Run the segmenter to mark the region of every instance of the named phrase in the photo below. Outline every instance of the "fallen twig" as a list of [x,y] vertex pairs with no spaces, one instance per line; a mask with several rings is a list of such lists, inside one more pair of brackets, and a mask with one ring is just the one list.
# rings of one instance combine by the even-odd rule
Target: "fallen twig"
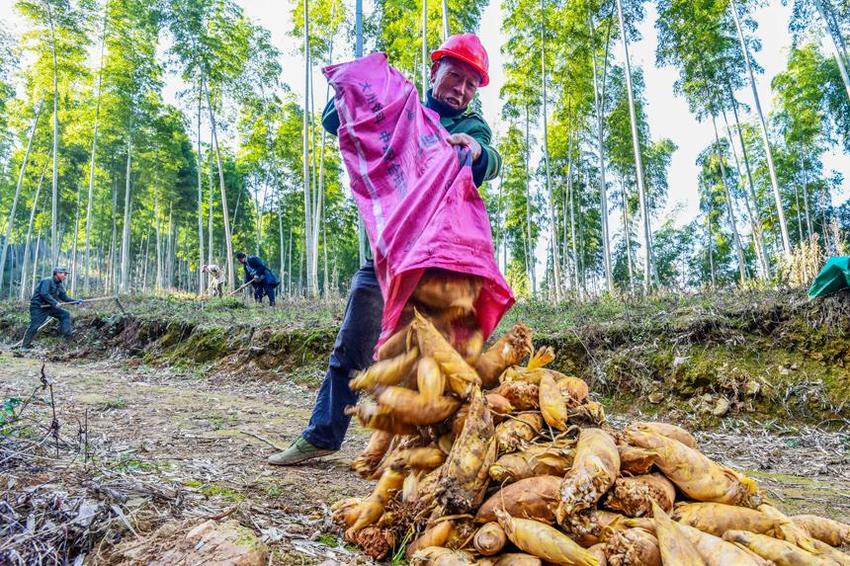
[[205,519],[218,521],[227,517],[235,512],[239,507],[239,505],[234,505],[229,508],[219,513],[211,515],[207,515],[203,517]]
[[273,442],[263,437],[251,432],[240,429],[238,431],[243,434],[250,436],[259,440],[272,447],[279,451],[283,451],[286,449],[279,446]]

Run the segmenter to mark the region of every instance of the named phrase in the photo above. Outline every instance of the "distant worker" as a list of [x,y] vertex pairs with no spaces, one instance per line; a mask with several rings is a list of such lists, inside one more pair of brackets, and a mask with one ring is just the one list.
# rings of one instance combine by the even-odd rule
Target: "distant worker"
[[20,351],[27,352],[30,344],[39,327],[50,317],[56,318],[60,324],[60,333],[67,338],[71,336],[71,314],[58,306],[60,302],[82,304],[83,300],[76,300],[67,296],[63,283],[69,271],[65,268],[55,266],[51,276],[40,280],[31,299],[30,306],[30,312],[31,322],[24,336]]
[[[339,451],[352,417],[345,415],[344,407],[357,404],[357,395],[349,388],[349,380],[353,371],[363,370],[370,365],[374,348],[379,337],[383,307],[383,299],[373,264],[371,249],[367,248],[367,258],[353,278],[342,323],[331,354],[327,371],[318,393],[309,424],[299,437],[285,450],[269,457],[269,463],[275,465],[291,465]],[[466,146],[471,152],[471,171],[474,184],[478,186],[498,176],[502,159],[491,143],[491,130],[481,115],[470,107],[476,92],[489,83],[487,52],[476,35],[466,33],[449,37],[440,48],[431,53],[430,87],[427,91],[424,106],[436,112],[447,133],[446,141],[451,145]],[[332,134],[337,135],[340,121],[333,98],[324,111],[322,122],[324,128]]]
[[238,252],[236,256],[238,260],[243,266],[245,274],[244,283],[251,283],[253,288],[255,301],[261,304],[264,295],[269,297],[269,302],[270,306],[275,306],[275,292],[280,283],[278,279],[271,269],[257,256],[249,256],[242,252]]
[[207,290],[207,294],[212,297],[223,297],[224,273],[222,268],[215,264],[210,264],[202,266],[202,272],[210,274],[210,278]]

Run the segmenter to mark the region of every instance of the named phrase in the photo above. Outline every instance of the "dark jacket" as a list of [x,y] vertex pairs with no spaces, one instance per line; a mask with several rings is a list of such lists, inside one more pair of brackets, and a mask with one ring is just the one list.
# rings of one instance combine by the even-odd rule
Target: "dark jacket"
[[[478,160],[472,164],[472,174],[476,187],[480,186],[484,181],[491,180],[498,176],[501,166],[501,157],[495,148],[491,146],[492,132],[482,116],[468,108],[463,110],[456,110],[433,98],[429,89],[425,106],[433,110],[439,114],[441,124],[450,134],[465,133],[474,138],[482,147],[482,153]],[[324,128],[333,135],[337,135],[340,122],[333,98],[328,103],[323,113],[322,123]]]
[[243,265],[245,276],[244,280],[246,283],[252,280],[255,276],[259,278],[259,283],[266,285],[273,286],[279,284],[279,281],[273,272],[258,256],[247,256],[246,261]]
[[40,307],[44,305],[48,305],[57,306],[58,302],[69,302],[74,301],[66,293],[63,283],[50,276],[39,281],[31,300],[31,306]]

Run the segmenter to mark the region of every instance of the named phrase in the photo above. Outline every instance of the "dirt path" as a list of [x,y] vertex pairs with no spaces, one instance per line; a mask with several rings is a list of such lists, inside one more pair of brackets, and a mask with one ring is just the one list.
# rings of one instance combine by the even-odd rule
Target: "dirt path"
[[[316,392],[293,382],[209,382],[203,375],[132,366],[115,362],[81,363],[47,363],[46,371],[54,382],[57,410],[65,434],[72,434],[88,410],[89,435],[99,464],[181,486],[190,494],[191,505],[202,509],[194,515],[213,514],[237,508],[272,545],[275,563],[310,564],[332,559],[346,562],[353,558],[328,531],[326,505],[346,496],[363,495],[368,485],[348,470],[349,463],[366,441],[367,432],[356,426],[338,455],[296,468],[277,468],[266,465],[265,460],[275,449],[242,431],[252,433],[284,446],[301,430],[308,418]],[[729,429],[697,435],[706,453],[759,479],[772,499],[788,511],[817,513],[838,518],[850,516],[850,435],[774,426],[775,433],[731,423]],[[15,357],[4,351],[0,356],[0,399],[26,396],[38,384],[40,359]],[[46,418],[50,407],[40,404],[32,410]]]

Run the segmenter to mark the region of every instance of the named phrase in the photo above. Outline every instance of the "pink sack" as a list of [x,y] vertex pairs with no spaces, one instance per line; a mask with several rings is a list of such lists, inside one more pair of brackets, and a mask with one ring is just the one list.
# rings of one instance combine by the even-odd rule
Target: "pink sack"
[[338,135],[341,152],[351,181],[351,187],[370,240],[376,272],[385,302],[379,346],[395,331],[404,307],[426,268],[439,268],[482,277],[484,283],[474,310],[486,340],[515,299],[495,260],[488,214],[472,179],[469,150],[451,146],[445,140],[449,134],[440,124],[439,115],[421,104],[416,89],[401,73],[388,65],[385,53],[375,53],[355,61],[324,67],[323,72],[336,91],[335,103],[340,119]]

